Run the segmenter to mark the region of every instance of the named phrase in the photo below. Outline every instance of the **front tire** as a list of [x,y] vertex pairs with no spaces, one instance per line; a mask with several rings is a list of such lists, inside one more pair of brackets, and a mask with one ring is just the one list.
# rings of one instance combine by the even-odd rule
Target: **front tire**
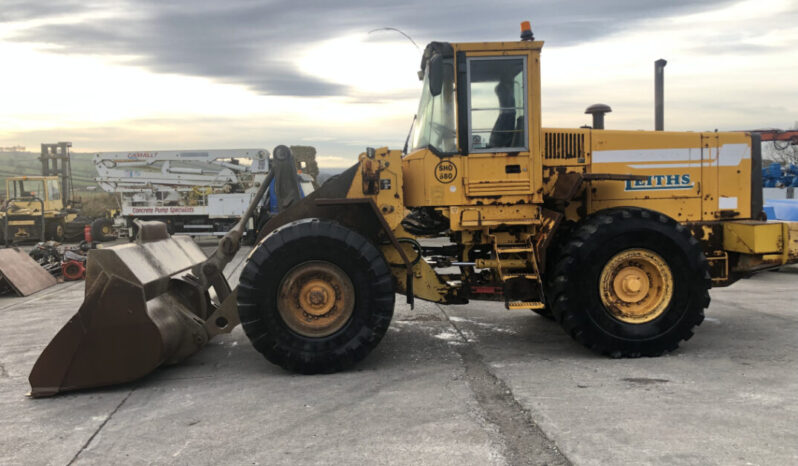
[[615,357],[657,356],[676,349],[682,340],[688,340],[693,334],[693,328],[701,323],[710,300],[708,290],[711,286],[708,264],[699,243],[684,226],[663,214],[640,208],[617,208],[600,212],[586,219],[577,226],[559,253],[549,286],[554,317],[571,337],[597,352]]
[[43,241],[51,240],[57,242],[63,242],[65,234],[65,221],[62,219],[53,219],[46,222],[45,233],[46,237]]
[[242,325],[253,346],[270,361],[290,371],[307,374],[336,372],[347,368],[366,357],[384,336],[392,318],[395,296],[392,274],[379,249],[360,234],[332,221],[316,219],[304,219],[286,225],[272,232],[256,247],[241,274],[238,292],[238,309]]

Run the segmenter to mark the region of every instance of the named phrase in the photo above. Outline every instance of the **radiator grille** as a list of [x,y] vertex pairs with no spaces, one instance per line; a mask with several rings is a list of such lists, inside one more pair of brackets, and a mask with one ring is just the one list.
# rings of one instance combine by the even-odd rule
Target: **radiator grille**
[[554,132],[545,131],[544,134],[544,159],[557,160],[585,158],[585,143],[584,145],[585,135],[582,133]]

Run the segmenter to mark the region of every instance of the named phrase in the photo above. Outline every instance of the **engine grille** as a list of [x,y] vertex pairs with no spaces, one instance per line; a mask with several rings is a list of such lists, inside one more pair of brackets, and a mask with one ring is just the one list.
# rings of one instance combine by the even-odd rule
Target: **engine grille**
[[544,130],[544,159],[551,160],[581,159],[585,159],[585,133],[579,133],[560,131]]

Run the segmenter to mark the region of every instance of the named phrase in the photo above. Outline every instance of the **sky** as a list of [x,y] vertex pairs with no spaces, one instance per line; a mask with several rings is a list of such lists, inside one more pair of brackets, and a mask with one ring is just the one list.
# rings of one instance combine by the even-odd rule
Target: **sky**
[[601,101],[614,109],[606,118],[607,129],[653,129],[653,61],[665,57],[665,130],[735,130],[795,127],[798,115],[798,0],[604,0],[600,1],[542,0],[477,2],[442,0],[368,0],[225,0],[0,0],[0,148],[20,145],[37,152],[40,142],[72,141],[75,152],[227,148],[272,148],[279,144],[315,145],[322,168],[351,165],[366,146],[401,148],[417,107],[421,84],[416,76],[422,51],[400,33],[380,28],[399,28],[422,49],[428,41],[481,41],[518,40],[520,20],[530,20],[536,39],[545,41],[542,57],[542,95],[544,127],[578,127],[591,121],[584,108]]

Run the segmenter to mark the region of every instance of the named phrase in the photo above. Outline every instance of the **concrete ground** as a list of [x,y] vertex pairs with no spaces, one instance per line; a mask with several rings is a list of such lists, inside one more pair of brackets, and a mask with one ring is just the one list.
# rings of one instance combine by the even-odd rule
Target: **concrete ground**
[[[180,366],[160,369],[137,383],[34,400],[27,398],[27,375],[38,354],[82,301],[83,282],[64,283],[26,298],[0,297],[0,464],[456,464],[798,464],[798,311],[798,270],[764,273],[726,289],[713,290],[706,321],[679,350],[665,357],[617,360],[597,356],[570,340],[555,323],[527,311],[505,311],[501,303],[475,302],[466,306],[441,306],[418,301],[412,312],[399,295],[392,327],[378,348],[352,371],[331,375],[298,377],[270,364],[254,351],[240,328],[219,338]],[[243,253],[227,269],[234,278],[240,271]]]

